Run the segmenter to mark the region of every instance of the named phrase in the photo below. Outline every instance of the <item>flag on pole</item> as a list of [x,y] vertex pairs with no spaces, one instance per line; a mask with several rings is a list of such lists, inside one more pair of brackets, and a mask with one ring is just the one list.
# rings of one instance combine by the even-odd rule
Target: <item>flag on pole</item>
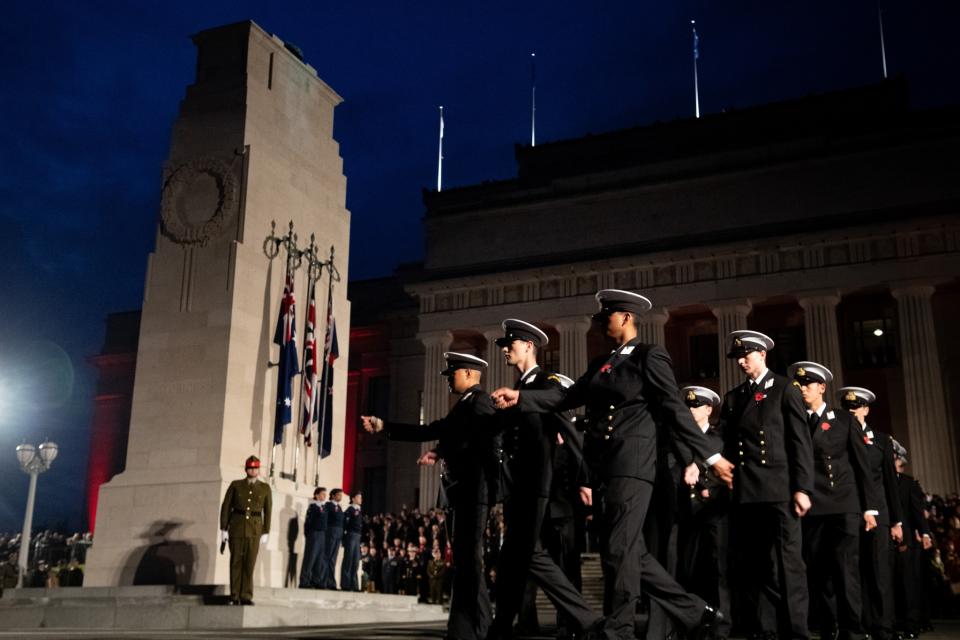
[[302,402],[301,423],[299,428],[307,448],[312,445],[312,426],[318,419],[317,408],[317,396],[315,392],[317,385],[317,362],[315,328],[316,316],[315,283],[312,283],[308,294],[309,298],[304,340],[302,389],[301,396]]
[[299,372],[296,343],[295,328],[296,324],[295,315],[294,280],[293,270],[288,262],[286,271],[284,292],[274,338],[274,343],[280,346],[276,407],[274,439],[274,444],[280,444],[282,440],[284,427],[292,421],[292,380]]
[[535,52],[531,52],[531,57],[531,146],[535,147],[535,125],[536,99],[536,77]]
[[442,172],[443,150],[444,125],[443,114],[443,106],[439,106],[440,113],[439,136],[438,170],[437,175],[437,190],[439,193],[442,189]]
[[321,418],[319,443],[321,459],[330,455],[332,446],[333,417],[334,364],[339,356],[338,344],[333,307],[332,286],[329,291],[327,309],[327,319],[324,350],[324,365],[323,372],[318,389],[324,394],[322,414]]
[[693,40],[693,59],[694,81],[695,115],[696,119],[700,117],[699,95],[697,62],[699,57],[699,37],[695,25],[695,20],[691,20]]

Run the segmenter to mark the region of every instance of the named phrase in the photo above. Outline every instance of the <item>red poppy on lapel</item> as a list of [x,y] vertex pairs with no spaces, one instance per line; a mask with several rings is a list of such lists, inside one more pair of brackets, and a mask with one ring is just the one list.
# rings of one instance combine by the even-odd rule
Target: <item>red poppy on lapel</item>
[[606,363],[600,368],[599,372],[602,373],[609,373],[609,372],[612,368],[612,364],[610,363]]
[[756,392],[754,397],[755,401],[759,403],[760,402],[765,398],[765,396],[762,392],[758,391],[759,392]]
[[830,429],[831,425],[827,422],[823,422],[821,425],[821,429],[824,431],[828,431]]
[[864,435],[863,438],[866,445],[871,445],[872,443],[871,439],[866,435]]

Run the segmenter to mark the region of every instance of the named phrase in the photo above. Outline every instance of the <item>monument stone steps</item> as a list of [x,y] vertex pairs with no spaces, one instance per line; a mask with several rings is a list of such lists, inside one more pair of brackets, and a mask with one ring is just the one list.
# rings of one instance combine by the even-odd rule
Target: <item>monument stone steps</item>
[[421,604],[412,596],[304,589],[259,587],[255,590],[255,606],[228,606],[226,587],[222,585],[195,585],[179,588],[159,586],[34,588],[6,590],[0,600],[0,629],[226,629],[383,623],[441,622],[447,619],[441,606]]

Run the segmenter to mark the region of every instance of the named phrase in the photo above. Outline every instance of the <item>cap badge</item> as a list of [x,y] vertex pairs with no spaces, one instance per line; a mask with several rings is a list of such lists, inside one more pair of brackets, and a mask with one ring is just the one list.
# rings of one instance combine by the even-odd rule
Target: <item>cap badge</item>
[[804,368],[802,367],[801,367],[797,369],[796,374],[798,376],[802,377],[806,376],[806,372]]
[[854,391],[848,391],[845,395],[844,400],[847,401],[852,402],[857,400],[857,397]]
[[693,390],[689,390],[687,394],[687,400],[691,401],[695,401],[697,398],[696,394]]

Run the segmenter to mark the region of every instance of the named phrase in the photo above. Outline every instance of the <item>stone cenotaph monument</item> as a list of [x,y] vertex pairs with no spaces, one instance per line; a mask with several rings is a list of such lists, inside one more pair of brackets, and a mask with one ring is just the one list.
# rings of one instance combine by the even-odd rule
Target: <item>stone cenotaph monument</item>
[[[125,471],[100,488],[95,542],[88,555],[84,586],[107,587],[146,584],[208,585],[229,583],[229,553],[218,552],[219,506],[229,481],[242,477],[244,460],[253,453],[263,461],[263,476],[268,476],[271,458],[275,459],[275,475],[263,478],[273,487],[272,531],[256,565],[255,586],[288,587],[299,568],[302,517],[316,478],[328,487],[341,484],[349,309],[346,293],[350,215],[345,206],[346,183],[338,146],[332,136],[334,107],[343,100],[303,60],[299,51],[249,21],[198,32],[192,39],[197,48],[196,77],[180,106],[162,179],[161,211],[155,249],[148,258]],[[299,376],[294,381],[294,423],[286,427],[283,443],[272,452],[278,370],[267,365],[280,351],[272,342],[284,286],[285,252],[269,260],[263,248],[275,219],[278,234],[285,233],[291,220],[302,248],[315,233],[322,258],[334,246],[342,283],[333,286],[334,310],[340,336],[340,357],[335,366],[335,391],[327,410],[334,412],[332,455],[318,462],[316,432],[310,449],[298,443]],[[297,336],[302,341],[306,314],[307,268],[296,270]],[[317,283],[317,339],[322,346],[328,273]]]

